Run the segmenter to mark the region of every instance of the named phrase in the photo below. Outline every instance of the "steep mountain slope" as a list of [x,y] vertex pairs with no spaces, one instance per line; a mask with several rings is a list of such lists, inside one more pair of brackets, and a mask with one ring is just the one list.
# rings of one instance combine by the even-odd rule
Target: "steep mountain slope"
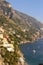
[[[26,38],[21,41],[24,41],[29,40],[30,41],[31,40],[32,42],[34,37],[35,39],[33,40],[37,39],[37,37],[36,39],[37,35],[36,33],[39,32],[40,34],[40,27],[43,25],[35,19],[34,18],[22,13],[17,11],[18,10],[14,10],[11,6],[11,4],[10,4],[4,0],[5,1],[0,1],[0,13],[4,14],[6,16],[14,22],[12,23],[14,24],[10,26],[12,26],[14,27],[12,28],[16,27],[14,26],[13,25],[16,24],[17,27],[18,25],[17,29],[18,28],[18,26],[21,31],[21,32],[25,33],[23,34],[20,33],[22,37],[22,38]],[[19,34],[19,33],[15,32],[18,34]],[[35,36],[35,34],[36,36],[35,38]],[[39,37],[39,36],[38,35],[38,37]]]
[[[29,26],[30,24],[30,26],[34,26],[35,28],[40,29],[42,26],[43,28],[43,23],[42,25],[39,21],[32,17],[22,13],[18,11],[13,9],[11,6],[11,4],[7,2],[4,0],[4,1],[0,3],[0,7],[3,13],[7,16],[14,20],[15,20],[16,24],[17,24],[22,27],[27,29]],[[18,22],[17,23],[17,21],[18,21]]]
[[36,27],[34,28],[41,29],[39,28],[43,27],[43,23],[42,25],[39,21],[32,17],[20,12],[16,10],[15,9],[15,13],[19,16],[22,21],[23,19],[25,23],[26,22],[28,25],[32,24],[30,25]]

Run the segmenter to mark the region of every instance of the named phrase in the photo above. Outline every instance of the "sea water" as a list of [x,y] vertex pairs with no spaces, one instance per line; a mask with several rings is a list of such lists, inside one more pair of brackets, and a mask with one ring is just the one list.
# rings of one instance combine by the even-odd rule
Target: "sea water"
[[43,39],[41,39],[33,43],[28,44],[30,43],[28,43],[20,45],[22,53],[24,54],[25,59],[28,63],[30,65],[36,65],[43,64]]

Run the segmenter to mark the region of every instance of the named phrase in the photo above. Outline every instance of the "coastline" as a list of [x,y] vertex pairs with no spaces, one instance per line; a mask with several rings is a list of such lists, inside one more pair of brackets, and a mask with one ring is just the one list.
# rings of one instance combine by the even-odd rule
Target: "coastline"
[[38,40],[43,39],[43,37],[41,37],[37,39],[32,41],[22,41],[19,43],[20,45],[23,44],[28,44],[26,43],[31,44],[38,41]]

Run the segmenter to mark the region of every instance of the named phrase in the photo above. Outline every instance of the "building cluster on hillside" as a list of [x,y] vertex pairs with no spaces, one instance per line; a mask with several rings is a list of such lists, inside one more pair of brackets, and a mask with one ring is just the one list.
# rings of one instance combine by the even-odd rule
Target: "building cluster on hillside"
[[0,45],[3,45],[1,46],[6,47],[9,52],[14,52],[14,51],[13,47],[14,48],[12,43],[11,45],[8,41],[8,37],[7,34],[4,34],[5,32],[3,28],[1,26],[0,28]]
[[[0,46],[1,46],[7,49],[7,51],[12,52],[16,51],[14,49],[14,48],[13,44],[8,42],[9,37],[6,33],[5,35],[5,31],[2,26],[1,28],[0,26]],[[21,55],[20,56],[18,59],[18,65],[24,65],[24,58],[21,52],[20,53],[20,49],[17,53]],[[11,40],[10,39],[10,41],[11,41]]]

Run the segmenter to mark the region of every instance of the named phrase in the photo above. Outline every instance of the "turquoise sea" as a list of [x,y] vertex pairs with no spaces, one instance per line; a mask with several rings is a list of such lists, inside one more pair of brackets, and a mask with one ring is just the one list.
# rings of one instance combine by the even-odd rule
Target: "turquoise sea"
[[19,47],[21,47],[21,51],[23,52],[25,59],[28,63],[30,65],[36,65],[43,64],[43,39],[39,39],[41,40],[36,41],[33,43],[27,44],[29,43],[25,44],[23,44]]

